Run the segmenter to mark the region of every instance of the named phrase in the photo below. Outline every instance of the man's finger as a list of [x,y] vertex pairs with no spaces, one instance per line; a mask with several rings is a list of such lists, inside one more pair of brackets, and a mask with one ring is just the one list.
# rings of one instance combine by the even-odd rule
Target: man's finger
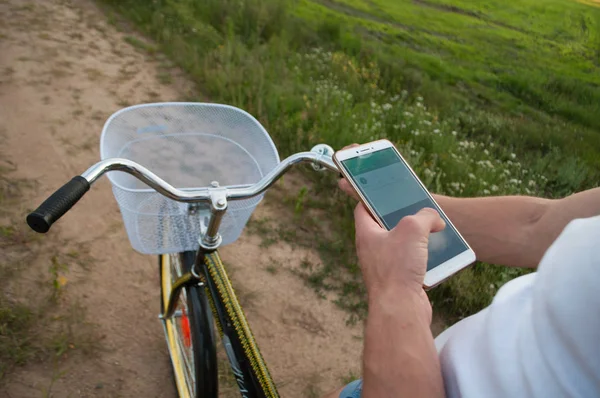
[[354,212],[356,233],[357,237],[364,234],[377,233],[384,231],[378,223],[373,218],[368,211],[360,201],[355,208]]
[[445,223],[436,210],[429,208],[424,208],[414,215],[403,217],[392,231],[397,234],[402,235],[408,234],[427,235],[433,232],[438,232],[444,229]]
[[340,189],[353,198],[357,200],[360,200],[358,195],[354,188],[351,185],[346,178],[343,178],[338,181],[338,185]]
[[425,227],[430,233],[442,231],[445,228],[446,224],[439,214],[435,209],[431,208],[424,208],[414,215]]
[[[338,184],[339,188],[350,196],[359,201],[359,197],[355,191],[345,178],[342,177],[338,182]],[[341,150],[343,150],[359,146],[359,144],[355,143],[353,143],[342,148]]]

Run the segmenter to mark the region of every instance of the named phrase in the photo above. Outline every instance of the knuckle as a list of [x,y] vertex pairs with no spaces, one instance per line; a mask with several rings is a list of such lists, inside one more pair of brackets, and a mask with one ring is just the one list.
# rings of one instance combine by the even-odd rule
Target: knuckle
[[438,213],[435,209],[427,207],[426,207],[421,210],[421,211],[425,213],[433,214],[437,215]]
[[417,217],[415,216],[405,216],[398,224],[402,229],[407,231],[416,232],[420,231],[421,227],[421,225]]

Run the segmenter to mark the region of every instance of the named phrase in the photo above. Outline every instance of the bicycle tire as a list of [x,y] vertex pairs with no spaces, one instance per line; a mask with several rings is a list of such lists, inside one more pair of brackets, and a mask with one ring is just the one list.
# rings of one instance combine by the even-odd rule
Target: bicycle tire
[[279,398],[278,392],[253,335],[226,271],[216,251],[204,255],[204,272],[207,286],[211,294],[210,304],[213,311],[219,332],[223,337],[223,343],[240,390],[242,397],[255,398]]
[[[176,314],[169,319],[163,319],[163,323],[178,395],[183,398],[218,397],[218,375],[213,315],[203,286],[186,286],[182,289],[176,309]],[[194,251],[175,254],[159,255],[159,267],[161,286],[161,313],[163,313],[169,297],[174,279],[189,270],[194,263],[195,255]]]

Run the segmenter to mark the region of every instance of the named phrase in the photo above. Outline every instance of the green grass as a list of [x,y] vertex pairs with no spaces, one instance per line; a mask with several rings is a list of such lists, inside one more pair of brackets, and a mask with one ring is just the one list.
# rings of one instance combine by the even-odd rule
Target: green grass
[[[542,149],[549,145],[574,147],[593,164],[598,164],[596,153],[600,147],[597,133],[600,128],[600,119],[595,116],[600,113],[600,11],[596,8],[568,0],[514,2],[508,6],[506,2],[446,1],[433,0],[407,1],[372,1],[345,0],[341,1],[307,1],[299,3],[298,10],[314,21],[319,21],[318,15],[327,15],[330,24],[337,20],[343,35],[361,35],[362,51],[369,49],[407,90],[421,92],[433,104],[448,114],[460,110],[469,102],[481,109],[500,111],[506,116],[531,119],[526,125],[528,131],[535,128],[544,130],[543,140],[511,136],[507,142],[514,145]],[[553,117],[569,122],[565,128],[551,128]]]
[[[457,196],[527,194],[558,197],[599,184],[600,174],[600,8],[569,0],[488,2],[427,0],[317,0],[242,0],[165,0],[150,2],[139,0],[100,0],[129,19],[184,71],[212,101],[232,104],[251,112],[266,127],[284,156],[324,141],[337,148],[353,142],[363,142],[385,137],[394,141],[432,192]],[[339,304],[357,314],[364,312],[364,291],[353,247],[352,202],[334,189],[335,175],[311,175],[314,184],[290,195],[287,202],[298,230],[274,226],[276,236],[320,251],[323,264],[308,267],[302,274],[315,289],[337,291]],[[479,263],[432,291],[434,307],[452,319],[468,315],[488,304],[498,287],[521,272]],[[253,227],[265,235],[265,245],[275,243],[276,237],[264,231],[268,223],[258,222]],[[317,236],[302,231],[318,231],[324,221],[332,227]]]
[[138,49],[149,53],[152,54],[156,52],[156,48],[152,45],[145,42],[136,37],[132,36],[124,36],[124,41],[136,48]]

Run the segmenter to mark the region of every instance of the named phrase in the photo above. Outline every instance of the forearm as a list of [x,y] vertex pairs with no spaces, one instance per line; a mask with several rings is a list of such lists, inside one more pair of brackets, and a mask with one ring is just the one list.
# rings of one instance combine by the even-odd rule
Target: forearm
[[571,220],[594,216],[600,214],[600,187],[571,195],[559,200],[554,200],[523,196],[513,196],[478,198],[454,198],[436,195],[435,198],[452,222],[472,247],[479,260],[490,263],[512,266],[535,268],[547,249]]
[[366,323],[363,359],[363,377],[364,381],[362,398],[435,397],[444,397],[444,389],[438,356],[430,329],[431,314],[423,310],[424,305],[428,305],[426,296],[419,297],[414,293],[408,294],[404,293],[398,294],[392,293],[386,297],[380,296],[369,300],[369,312]]
[[535,230],[535,225],[541,218],[552,201],[547,199],[521,196],[490,197],[482,198],[455,198],[437,195],[434,198],[458,230],[476,253],[478,260],[490,263],[511,266],[535,268],[547,247],[543,247],[545,243],[536,239]]

